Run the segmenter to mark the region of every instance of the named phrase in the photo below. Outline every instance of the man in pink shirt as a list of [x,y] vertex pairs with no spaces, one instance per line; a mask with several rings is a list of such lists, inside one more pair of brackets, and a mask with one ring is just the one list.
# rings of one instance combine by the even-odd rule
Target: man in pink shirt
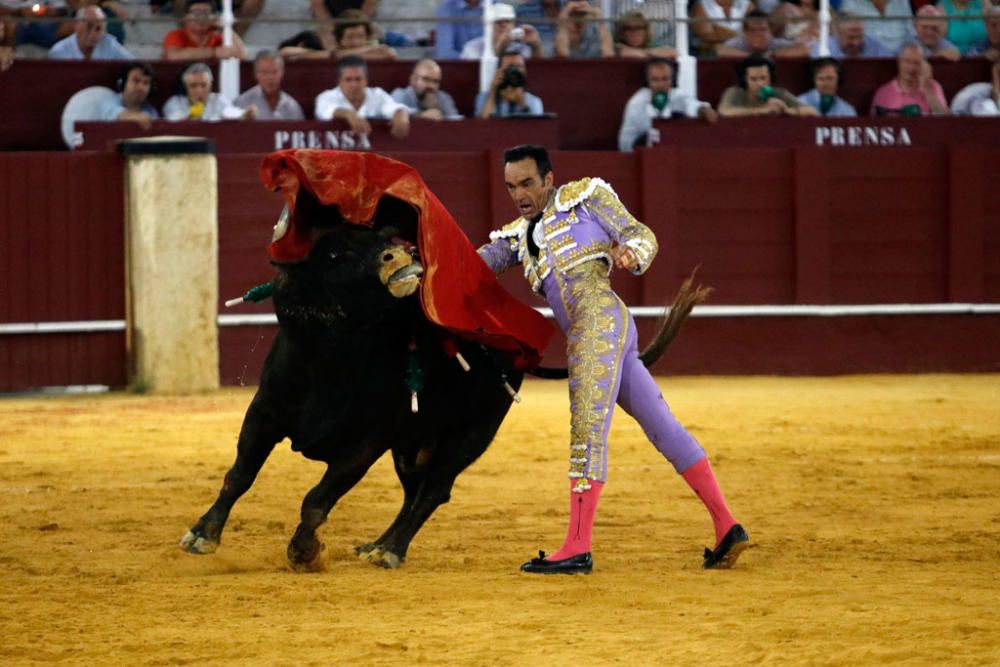
[[892,113],[907,115],[949,114],[949,111],[941,85],[932,78],[931,66],[927,61],[919,44],[907,41],[900,49],[897,60],[898,73],[896,78],[881,86],[875,93],[871,109],[871,115],[882,115]]

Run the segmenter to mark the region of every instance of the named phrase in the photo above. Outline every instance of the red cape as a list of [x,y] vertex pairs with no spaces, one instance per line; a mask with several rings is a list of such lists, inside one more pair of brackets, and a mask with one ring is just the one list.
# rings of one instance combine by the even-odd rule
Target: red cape
[[371,153],[304,149],[273,152],[261,164],[261,180],[268,189],[282,192],[289,207],[289,230],[282,238],[269,244],[269,253],[275,261],[288,263],[304,260],[313,246],[313,230],[295,216],[295,204],[300,188],[304,188],[323,205],[335,205],[346,220],[356,224],[371,225],[380,197],[389,195],[413,205],[418,213],[418,247],[424,271],[420,289],[421,304],[428,319],[458,335],[521,355],[522,365],[536,366],[555,328],[541,315],[506,292],[447,210],[421,179],[415,169],[401,162]]

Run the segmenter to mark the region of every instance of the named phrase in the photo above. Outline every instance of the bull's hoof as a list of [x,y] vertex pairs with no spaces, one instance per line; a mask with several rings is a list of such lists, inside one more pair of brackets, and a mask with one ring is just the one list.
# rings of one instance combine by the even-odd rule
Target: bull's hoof
[[219,548],[219,542],[211,540],[205,537],[197,535],[189,530],[179,543],[180,548],[192,554],[206,555],[214,553]]
[[403,563],[405,559],[394,553],[376,545],[367,545],[364,547],[356,547],[356,553],[360,558],[374,565],[382,567],[386,569],[398,569]]
[[289,543],[287,550],[287,556],[290,566],[295,570],[301,572],[314,572],[323,570],[322,553],[325,549],[325,545],[316,538],[306,545],[302,546],[293,541]]

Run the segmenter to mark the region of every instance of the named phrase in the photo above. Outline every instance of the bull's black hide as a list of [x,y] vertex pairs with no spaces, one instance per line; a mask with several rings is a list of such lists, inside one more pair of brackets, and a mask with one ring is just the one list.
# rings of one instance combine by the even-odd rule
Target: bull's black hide
[[[273,299],[280,326],[264,366],[260,386],[246,413],[239,438],[236,461],[226,475],[218,499],[185,536],[180,545],[193,553],[210,553],[216,550],[233,504],[249,488],[275,444],[288,436],[294,450],[328,465],[323,478],[303,499],[300,523],[288,546],[288,557],[293,566],[308,567],[317,564],[322,546],[315,533],[339,498],[352,488],[383,453],[390,450],[405,495],[399,515],[380,538],[356,550],[361,557],[388,568],[400,565],[415,534],[439,505],[448,501],[455,477],[485,451],[512,403],[503,380],[518,388],[522,379],[508,355],[472,342],[457,341],[472,370],[466,373],[445,349],[446,333],[425,318],[416,294],[395,297],[416,287],[410,249],[398,242],[398,234],[413,237],[416,222],[412,209],[390,204],[379,208],[374,229],[341,222],[335,209],[313,211],[327,222],[307,261],[279,267]],[[410,389],[422,380],[418,412],[412,413]]]

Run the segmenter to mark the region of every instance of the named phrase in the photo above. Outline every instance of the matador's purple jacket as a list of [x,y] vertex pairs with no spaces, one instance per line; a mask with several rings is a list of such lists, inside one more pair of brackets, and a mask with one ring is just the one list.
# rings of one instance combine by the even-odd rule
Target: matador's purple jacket
[[546,299],[566,337],[571,407],[570,477],[579,480],[573,489],[581,493],[591,486],[588,480],[605,481],[607,473],[607,437],[615,402],[639,421],[647,436],[680,473],[705,456],[703,449],[672,415],[655,382],[639,358],[635,324],[625,305],[610,287],[609,275],[613,264],[610,250],[615,244],[631,247],[640,261],[635,273],[640,274],[648,268],[658,249],[654,234],[627,211],[609,184],[598,178],[586,178],[565,184],[556,191],[533,230],[533,237],[538,247],[537,256],[529,252],[528,239],[529,221],[522,217],[490,234],[491,242],[477,249],[480,255],[497,275],[519,262],[533,290]]

